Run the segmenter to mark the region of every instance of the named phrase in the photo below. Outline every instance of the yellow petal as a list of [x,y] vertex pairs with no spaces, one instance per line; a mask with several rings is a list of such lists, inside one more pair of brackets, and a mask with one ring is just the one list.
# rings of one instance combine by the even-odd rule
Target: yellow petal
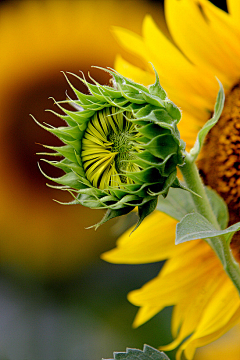
[[[213,271],[216,264],[212,256],[212,252],[204,254],[207,256],[201,256],[201,247],[198,242],[197,250],[192,246],[188,249],[188,244],[180,244],[186,246],[182,246],[182,251],[181,256],[179,255],[167,261],[160,273],[157,277],[146,284],[139,290],[132,291],[129,295],[129,300],[134,304],[140,306],[162,306],[174,305],[183,299],[186,293],[191,294],[192,290],[194,291],[196,282],[205,281],[209,276],[209,272]],[[199,251],[199,256],[195,256],[193,255]]]
[[109,262],[118,263],[127,263],[136,264],[154,262],[166,259],[171,256],[175,246],[174,245],[176,221],[163,213],[156,211],[145,219],[141,226],[140,231],[138,229],[131,234],[134,227],[121,236],[117,243],[117,248],[105,253],[100,257]]
[[209,301],[206,307],[202,318],[193,337],[197,337],[195,338],[206,336],[220,329],[225,326],[240,306],[240,301],[238,293],[233,284],[223,271],[221,285],[217,288],[211,299]]
[[195,360],[202,360],[200,359],[208,360],[212,360],[227,359],[236,360],[240,359],[240,349],[239,345],[240,333],[240,326],[239,324],[229,331],[220,339],[211,344],[207,345],[196,353]]
[[123,48],[124,48],[129,52],[137,56],[142,59],[143,54],[146,54],[146,48],[144,43],[142,37],[126,29],[119,27],[113,27],[112,29],[115,36],[117,40]]
[[220,265],[216,272],[211,274],[212,276],[202,282],[198,283],[198,286],[192,289],[191,297],[191,301],[189,301],[189,294],[187,294],[184,300],[175,307],[173,313],[172,326],[172,330],[174,337],[180,338],[180,342],[192,333],[193,333],[196,328],[208,302],[212,295],[216,289],[221,283],[222,279],[221,274],[221,270]]
[[228,11],[238,27],[239,27],[240,9],[240,4],[239,0],[227,0],[227,5]]
[[135,318],[133,323],[133,327],[135,328],[140,326],[146,322],[162,310],[162,307],[156,306],[158,307],[145,306],[140,308]]
[[238,308],[236,312],[225,326],[221,328],[207,336],[201,338],[195,339],[193,342],[190,337],[181,347],[180,347],[176,357],[176,360],[180,360],[182,352],[184,351],[184,355],[186,356],[187,360],[192,360],[193,357],[197,348],[208,344],[216,340],[239,322],[240,314],[240,308]]
[[123,59],[119,54],[116,58],[115,63],[115,69],[124,76],[129,78],[133,80],[138,83],[140,83],[146,86],[147,86],[154,83],[155,79],[153,72],[144,71],[138,67],[131,64],[127,61]]
[[[204,69],[217,76],[224,85],[230,86],[235,78],[234,68],[232,70],[232,64],[227,53],[224,49],[224,47],[219,46],[221,42],[221,38],[211,29],[203,15],[198,5],[195,1],[187,0],[177,1],[179,0],[167,0],[165,3],[165,12],[168,26],[173,37],[177,44],[183,52],[194,64],[198,65],[200,69]],[[229,70],[226,72],[226,67]]]
[[236,82],[239,78],[240,66],[239,62],[240,52],[240,34],[239,29],[237,29],[234,23],[232,18],[229,14],[215,6],[210,2],[206,0],[200,0],[199,2],[201,5],[204,13],[208,20],[210,29],[214,35],[215,41],[220,49],[226,53],[231,63],[231,69],[228,70],[228,74],[230,70],[230,72],[235,74]]
[[151,16],[147,15],[144,20],[143,25],[143,35],[146,46],[150,55],[149,57],[158,71],[161,82],[165,77],[168,83],[166,87],[167,92],[169,92],[168,86],[171,85],[175,87],[175,92],[180,92],[182,88],[190,94],[194,93],[201,95],[206,94],[206,98],[211,97],[215,87],[215,81],[212,75],[203,77],[201,69],[197,69],[179,50],[157,27]]

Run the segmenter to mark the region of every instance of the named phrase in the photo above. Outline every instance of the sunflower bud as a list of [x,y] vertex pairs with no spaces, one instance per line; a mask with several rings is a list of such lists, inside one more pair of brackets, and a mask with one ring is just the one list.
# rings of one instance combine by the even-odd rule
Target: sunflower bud
[[77,96],[76,100],[69,99],[65,101],[74,107],[75,111],[69,111],[62,107],[62,102],[57,103],[60,109],[64,111],[64,115],[56,114],[66,122],[68,126],[57,128],[41,126],[58,137],[65,145],[58,147],[44,146],[55,151],[49,155],[64,157],[61,161],[45,161],[58,168],[62,169],[65,173],[62,177],[54,178],[44,175],[49,179],[60,184],[60,188],[68,191],[75,197],[71,204],[81,204],[90,208],[107,209],[106,215],[97,226],[114,217],[128,213],[137,206],[139,217],[138,226],[144,218],[155,209],[159,195],[166,196],[170,187],[181,187],[177,178],[177,166],[184,164],[184,151],[185,145],[180,138],[177,124],[181,117],[180,110],[167,97],[166,93],[160,84],[157,72],[155,83],[148,88],[132,81],[112,70],[106,70],[112,77],[113,86],[102,86],[92,79],[93,84],[79,78],[88,88],[90,95],[83,94],[73,87],[67,78],[67,80]]

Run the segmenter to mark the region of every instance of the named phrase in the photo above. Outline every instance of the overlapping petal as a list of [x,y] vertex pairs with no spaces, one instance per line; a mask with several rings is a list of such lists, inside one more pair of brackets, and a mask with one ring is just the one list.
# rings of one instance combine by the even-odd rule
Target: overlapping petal
[[[235,0],[228,0],[229,13],[225,13],[206,0],[165,0],[165,14],[170,36],[159,29],[150,16],[146,16],[143,25],[143,37],[134,42],[135,35],[122,29],[115,29],[115,33],[123,47],[127,48],[128,38],[132,41],[131,52],[139,57],[141,54],[136,47],[137,43],[141,45],[142,57],[141,69],[119,56],[114,67],[120,72],[146,85],[151,83],[152,74],[146,62],[152,62],[159,73],[162,85],[177,105],[182,108],[183,116],[179,126],[182,138],[187,142],[187,147],[192,146],[199,128],[205,123],[213,111],[217,90],[216,76],[221,80],[227,92],[240,78],[239,58],[240,54],[239,17],[240,9],[239,2]],[[187,360],[191,360],[194,356],[196,349],[215,340],[240,321],[240,301],[236,289],[225,273],[219,261],[207,244],[202,241],[196,241],[175,246],[173,230],[170,226],[171,218],[168,223],[164,214],[154,214],[146,220],[143,228],[130,238],[125,234],[117,244],[117,248],[103,256],[109,262],[138,263],[161,260],[165,256],[167,260],[158,276],[138,290],[132,291],[129,295],[129,300],[140,308],[134,322],[135,327],[141,325],[166,306],[174,305],[172,321],[172,333],[175,340],[163,349],[170,350],[178,346],[177,359],[182,359],[183,353]],[[157,225],[153,217],[159,218]],[[157,234],[160,238],[156,244]],[[147,231],[151,226],[153,231]]]

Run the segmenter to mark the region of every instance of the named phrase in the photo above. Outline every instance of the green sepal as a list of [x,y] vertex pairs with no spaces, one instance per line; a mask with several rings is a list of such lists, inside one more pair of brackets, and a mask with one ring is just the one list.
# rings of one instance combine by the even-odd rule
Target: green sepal
[[78,165],[68,161],[67,159],[64,159],[60,161],[52,161],[45,159],[40,159],[43,161],[49,164],[62,170],[66,173],[73,172],[80,176],[81,177],[85,176],[84,170],[78,166]]
[[178,146],[174,139],[171,135],[159,135],[155,137],[150,141],[150,142],[144,145],[143,144],[143,148],[147,150],[153,155],[160,158],[161,159],[163,159],[172,154],[177,153],[178,149]]
[[[46,161],[50,164],[63,170],[66,174],[58,178],[53,178],[44,175],[50,180],[60,184],[61,190],[67,190],[75,197],[72,203],[79,204],[92,208],[105,209],[118,212],[123,209],[123,213],[129,208],[139,207],[140,220],[147,216],[153,203],[155,208],[156,199],[160,194],[165,198],[171,186],[178,186],[176,180],[176,167],[184,163],[184,145],[180,139],[176,125],[180,118],[181,114],[177,108],[167,97],[165,92],[161,86],[156,72],[156,79],[154,84],[148,88],[124,77],[112,69],[104,70],[112,75],[114,88],[98,84],[91,76],[92,84],[76,76],[88,89],[90,94],[83,94],[73,86],[65,75],[69,84],[77,96],[76,100],[69,99],[59,102],[55,102],[64,115],[54,113],[68,124],[57,128],[39,124],[43,128],[57,136],[65,145],[56,147],[52,146],[45,146],[56,152],[48,155],[64,157],[61,161]],[[134,132],[133,139],[129,138],[132,148],[128,151],[131,155],[126,161],[133,162],[133,166],[128,168],[128,171],[118,169],[120,181],[116,188],[110,187],[113,182],[109,181],[105,189],[101,183],[101,189],[95,188],[89,180],[90,166],[82,155],[82,149],[85,145],[82,139],[86,136],[86,131],[90,122],[93,127],[93,119],[98,111],[106,115],[105,108],[115,107],[112,115],[122,113],[128,122],[132,122],[131,126],[134,126]],[[72,105],[76,111],[71,111],[64,108],[62,104]],[[130,172],[130,168],[135,170]],[[110,219],[110,215],[105,218]]]
[[128,348],[125,352],[114,352],[114,358],[108,360],[170,360],[167,356],[167,355],[160,351],[148,345],[144,345],[143,351],[141,350]]
[[170,100],[166,100],[165,103],[165,107],[168,112],[172,118],[177,120],[178,123],[181,119],[181,112],[179,108]]
[[151,189],[147,192],[153,196],[156,196],[161,195],[165,198],[167,195],[170,187],[173,186],[174,183],[176,179],[177,172],[176,168],[172,173],[170,173],[168,177],[166,177],[164,182],[161,187],[161,190],[154,192],[155,191]]
[[140,84],[136,83],[130,79],[127,78],[121,75],[121,74],[110,68],[105,69],[100,67],[94,66],[92,67],[97,68],[99,69],[109,73],[110,74],[111,74],[114,79],[116,83],[116,84],[120,85],[122,89],[129,89],[129,86],[132,86],[133,89],[137,89],[144,92],[148,92],[148,89],[144,86]]
[[161,184],[164,180],[160,175],[159,171],[154,167],[148,167],[148,168],[138,172],[126,173],[127,176],[133,180],[138,184],[148,183],[149,184],[153,182],[152,180],[153,178],[155,182],[160,182]]
[[171,130],[167,128],[160,127],[156,124],[151,123],[139,128],[139,132],[145,136],[149,139],[151,139],[156,136],[160,135],[171,134]]
[[126,207],[116,210],[108,209],[105,214],[101,221],[98,223],[87,228],[87,229],[91,228],[95,228],[96,231],[97,229],[97,228],[109,220],[123,215],[127,215],[129,213],[133,210],[133,207]]
[[139,219],[135,227],[132,232],[135,231],[146,217],[147,216],[151,214],[156,208],[158,200],[158,198],[157,197],[140,206],[138,206],[138,213]]
[[135,161],[134,162],[143,168],[145,168],[149,166],[155,167],[159,171],[161,175],[167,177],[171,172],[175,170],[176,166],[175,165],[176,161],[173,157],[177,156],[175,154],[171,155],[172,154],[169,155],[164,159],[163,160],[153,155],[150,152],[146,151],[142,151],[144,152],[138,154]]
[[82,187],[79,176],[76,173],[72,172],[73,171],[67,173],[62,176],[57,178],[53,178],[44,173],[39,164],[38,165],[38,166],[42,174],[48,179],[59,184],[66,186],[73,187],[76,189],[80,190]]
[[223,108],[224,106],[225,96],[223,87],[219,80],[218,80],[220,88],[217,97],[215,105],[213,117],[205,123],[205,124],[199,132],[195,143],[193,147],[190,151],[191,161],[194,162],[197,158],[203,145],[205,139],[208,133],[212,128],[218,121],[222,113]]
[[175,188],[179,188],[188,192],[194,195],[195,196],[201,197],[199,196],[201,195],[199,195],[186,186],[184,183],[180,182],[178,178],[176,177],[175,181],[172,183],[172,187]]
[[156,70],[152,64],[155,74],[155,83],[149,86],[149,93],[155,96],[157,96],[163,100],[165,100],[167,98],[167,94],[165,90],[164,90],[160,84],[160,82],[158,74]]

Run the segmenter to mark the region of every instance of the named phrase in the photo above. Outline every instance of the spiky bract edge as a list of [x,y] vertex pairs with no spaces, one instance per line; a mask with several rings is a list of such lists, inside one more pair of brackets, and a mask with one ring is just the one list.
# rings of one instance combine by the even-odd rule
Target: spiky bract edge
[[[77,99],[73,100],[69,98],[61,102],[55,102],[65,115],[52,112],[67,123],[67,126],[55,128],[37,123],[46,130],[57,136],[65,144],[61,146],[44,146],[54,152],[44,154],[63,157],[62,161],[54,161],[44,160],[52,165],[63,170],[66,174],[57,178],[52,178],[44,175],[49,179],[63,186],[57,187],[69,191],[75,199],[68,204],[80,204],[92,208],[109,210],[100,224],[111,218],[130,212],[134,207],[138,206],[140,219],[138,224],[155,209],[158,195],[166,196],[171,186],[175,187],[180,185],[176,177],[176,166],[184,164],[184,153],[185,145],[180,138],[177,124],[181,118],[181,113],[177,106],[168,99],[166,93],[160,84],[158,75],[155,70],[156,78],[155,83],[148,88],[136,83],[113,70],[98,68],[109,73],[112,77],[113,87],[101,85],[89,76],[93,83],[87,82],[85,78],[76,77],[87,86],[90,94],[83,94],[75,88],[64,74]],[[132,112],[132,118],[128,120],[135,124],[141,136],[138,140],[144,150],[134,160],[142,169],[142,171],[124,174],[134,181],[134,184],[122,184],[116,188],[109,186],[102,190],[93,186],[86,177],[81,158],[81,142],[88,124],[95,112],[100,111],[107,107],[117,107],[119,112]],[[70,104],[74,107],[75,111],[68,110],[63,107],[64,103]]]

